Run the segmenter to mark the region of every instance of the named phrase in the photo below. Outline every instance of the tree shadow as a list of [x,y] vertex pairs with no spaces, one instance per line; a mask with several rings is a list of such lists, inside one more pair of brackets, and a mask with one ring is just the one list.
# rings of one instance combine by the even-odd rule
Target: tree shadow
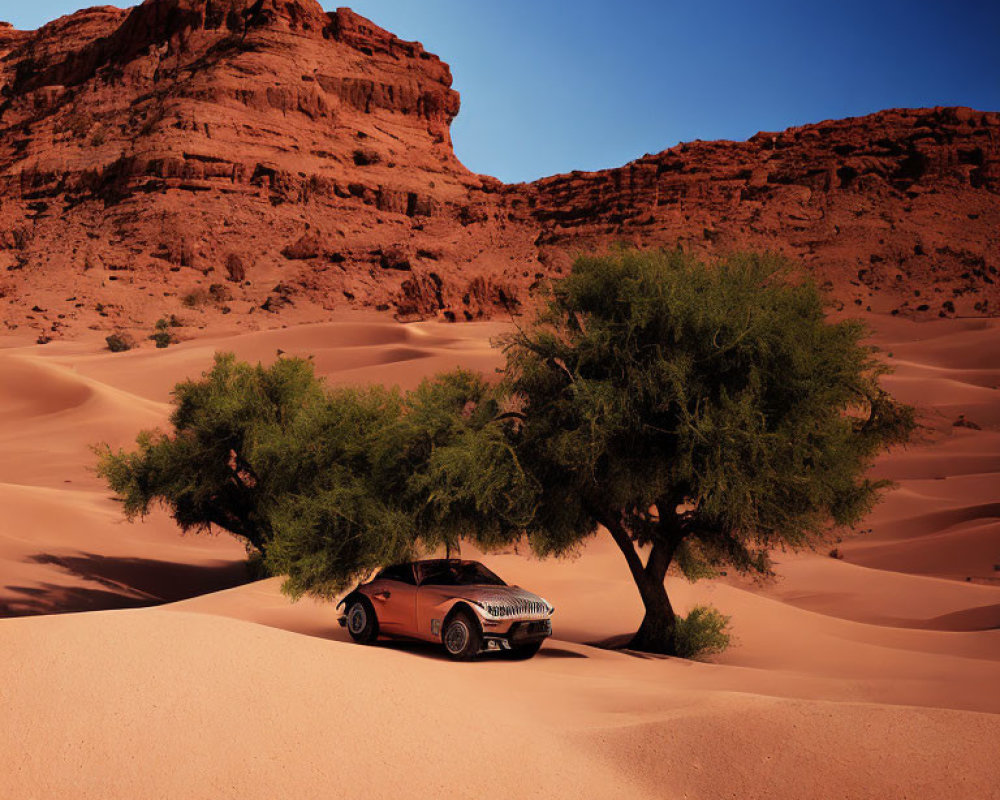
[[691,663],[691,659],[686,659],[676,656],[645,652],[628,648],[628,645],[635,634],[619,634],[602,640],[585,642],[587,646],[614,652],[637,659],[662,661],[668,660],[685,664]]
[[5,596],[0,598],[0,618],[31,616],[49,614],[116,609],[135,607],[150,604],[138,598],[130,597],[105,590],[69,586],[46,582],[28,586],[7,585],[3,591]]
[[25,559],[31,563],[54,566],[87,585],[44,582],[31,586],[6,586],[4,593],[11,596],[0,598],[0,616],[19,616],[138,607],[173,602],[243,584],[250,580],[245,561],[218,561],[207,564],[193,564],[145,558],[116,557],[84,552],[73,555],[34,554]]

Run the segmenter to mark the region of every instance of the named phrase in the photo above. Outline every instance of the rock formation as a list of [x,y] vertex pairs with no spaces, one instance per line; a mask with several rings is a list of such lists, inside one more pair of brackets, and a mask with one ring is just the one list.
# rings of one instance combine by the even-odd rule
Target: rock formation
[[1000,115],[961,108],[890,110],[868,116],[804,126],[777,133],[758,133],[746,142],[696,142],[682,144],[654,156],[646,156],[619,169],[551,177],[512,190],[511,205],[541,228],[538,243],[543,263],[564,265],[569,247],[602,248],[616,240],[642,247],[667,246],[708,253],[745,249],[777,251],[804,265],[842,301],[921,313],[952,314],[959,305],[965,313],[998,313],[1000,253]]
[[172,314],[199,322],[227,312],[261,326],[277,325],[294,308],[302,318],[320,318],[336,306],[369,305],[393,310],[401,318],[475,319],[522,305],[540,279],[565,271],[574,252],[625,243],[712,252],[745,248],[780,250],[813,271],[841,302],[917,314],[996,313],[1000,241],[1000,115],[961,109],[897,111],[757,135],[747,142],[693,142],[599,173],[573,173],[512,186],[468,171],[452,152],[448,127],[460,108],[448,66],[417,43],[403,41],[347,9],[327,13],[313,0],[148,0],[131,10],[92,7],[27,33],[0,24],[0,319],[9,329],[29,325],[47,340],[79,327],[140,328]]

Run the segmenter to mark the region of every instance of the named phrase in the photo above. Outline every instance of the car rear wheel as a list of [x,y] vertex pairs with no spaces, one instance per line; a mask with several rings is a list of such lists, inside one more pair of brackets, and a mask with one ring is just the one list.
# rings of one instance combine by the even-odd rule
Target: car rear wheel
[[474,659],[479,653],[482,643],[482,635],[478,625],[470,613],[464,610],[459,610],[447,619],[442,632],[442,642],[448,655],[454,660],[467,661]]
[[348,604],[346,616],[346,627],[351,637],[355,642],[363,644],[370,644],[378,638],[378,622],[374,608],[369,600],[363,596],[358,596]]

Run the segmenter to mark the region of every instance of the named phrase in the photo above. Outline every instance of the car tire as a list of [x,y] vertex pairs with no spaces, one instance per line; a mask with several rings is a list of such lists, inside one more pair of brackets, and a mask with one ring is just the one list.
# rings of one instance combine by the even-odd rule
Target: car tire
[[514,646],[509,650],[503,654],[510,660],[527,660],[535,656],[539,651],[543,643],[542,641],[538,641],[518,646]]
[[482,634],[477,622],[471,613],[464,609],[460,609],[446,619],[441,636],[442,642],[449,657],[458,661],[470,661],[476,658],[481,650],[482,642]]
[[378,637],[379,626],[374,607],[368,598],[362,595],[358,595],[348,603],[346,613],[346,626],[349,634],[354,641],[361,644],[372,644]]

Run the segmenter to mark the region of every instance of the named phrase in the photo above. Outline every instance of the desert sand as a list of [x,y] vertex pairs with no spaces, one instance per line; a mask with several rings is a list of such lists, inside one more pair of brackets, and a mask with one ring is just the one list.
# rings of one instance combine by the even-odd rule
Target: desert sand
[[898,396],[921,407],[921,440],[880,460],[876,473],[899,484],[857,531],[817,553],[779,554],[776,580],[757,584],[731,576],[695,584],[668,578],[679,611],[706,601],[732,616],[737,642],[708,664],[645,656],[605,647],[636,628],[642,608],[623,561],[608,537],[598,534],[576,559],[542,562],[518,552],[483,557],[492,570],[545,596],[556,606],[555,634],[532,661],[454,664],[432,648],[393,642],[365,648],[348,642],[330,603],[286,600],[277,579],[246,583],[242,547],[228,536],[181,536],[165,513],[129,525],[92,471],[94,442],[127,445],[139,429],[165,423],[172,384],[207,368],[216,349],[266,361],[284,353],[314,355],[318,370],[333,383],[380,381],[411,387],[427,374],[459,364],[490,372],[500,363],[489,343],[504,323],[400,325],[384,314],[357,311],[323,323],[232,336],[221,330],[172,347],[110,354],[99,335],[37,346],[17,337],[0,340],[0,762],[0,798],[544,797],[549,798],[1000,798],[1000,492],[1000,326],[996,321],[952,319],[921,323],[869,314],[875,338],[897,370],[885,383]]

